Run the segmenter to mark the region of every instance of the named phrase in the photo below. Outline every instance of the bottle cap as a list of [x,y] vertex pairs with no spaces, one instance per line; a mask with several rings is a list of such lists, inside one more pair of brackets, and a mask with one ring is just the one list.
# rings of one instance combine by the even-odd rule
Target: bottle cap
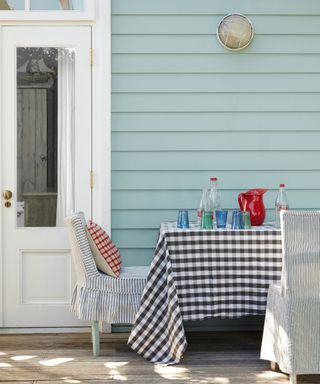
[[280,184],[280,186],[279,184],[280,188],[284,188],[285,186],[285,184]]
[[213,181],[217,181],[217,177],[211,177],[210,180]]

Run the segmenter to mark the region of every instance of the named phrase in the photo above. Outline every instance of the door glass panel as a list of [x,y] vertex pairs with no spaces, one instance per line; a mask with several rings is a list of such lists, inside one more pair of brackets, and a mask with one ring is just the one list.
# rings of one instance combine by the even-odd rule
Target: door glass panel
[[25,0],[0,0],[0,10],[24,10],[25,8]]
[[64,48],[22,48],[17,48],[17,212],[17,226],[22,227],[48,227],[63,226],[63,218],[74,209],[74,130],[75,86],[74,82],[75,68],[75,56],[74,49]]
[[84,1],[82,0],[31,0],[31,10],[83,10],[84,8]]

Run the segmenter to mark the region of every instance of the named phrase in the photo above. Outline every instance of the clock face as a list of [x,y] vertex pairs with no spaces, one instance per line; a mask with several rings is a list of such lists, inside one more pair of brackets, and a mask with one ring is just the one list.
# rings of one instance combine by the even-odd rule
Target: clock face
[[223,47],[232,50],[239,50],[243,49],[249,45],[253,37],[253,27],[250,21],[246,16],[239,14],[231,14],[223,18],[219,24],[217,32],[217,37],[219,41]]

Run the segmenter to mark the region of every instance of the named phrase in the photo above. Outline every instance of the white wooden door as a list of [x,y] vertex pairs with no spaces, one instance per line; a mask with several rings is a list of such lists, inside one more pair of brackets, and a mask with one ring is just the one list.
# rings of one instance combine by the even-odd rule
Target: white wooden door
[[1,68],[2,74],[1,111],[1,179],[2,191],[12,191],[12,198],[7,200],[1,197],[2,257],[2,307],[0,319],[3,327],[62,327],[82,324],[70,312],[70,303],[75,279],[66,231],[57,217],[65,210],[82,210],[89,218],[91,209],[90,173],[91,165],[91,68],[90,61],[91,27],[31,26],[15,27],[7,26],[2,28],[2,57]]

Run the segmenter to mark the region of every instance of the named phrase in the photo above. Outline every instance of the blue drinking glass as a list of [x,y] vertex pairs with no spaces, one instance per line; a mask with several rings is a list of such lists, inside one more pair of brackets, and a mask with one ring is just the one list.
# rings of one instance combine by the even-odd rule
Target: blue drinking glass
[[226,210],[217,210],[215,211],[216,217],[217,228],[226,228],[227,220],[228,211]]
[[243,219],[242,212],[240,211],[233,211],[232,220],[232,229],[243,229]]
[[189,224],[188,211],[186,210],[179,210],[178,216],[177,227],[180,228],[189,228]]

